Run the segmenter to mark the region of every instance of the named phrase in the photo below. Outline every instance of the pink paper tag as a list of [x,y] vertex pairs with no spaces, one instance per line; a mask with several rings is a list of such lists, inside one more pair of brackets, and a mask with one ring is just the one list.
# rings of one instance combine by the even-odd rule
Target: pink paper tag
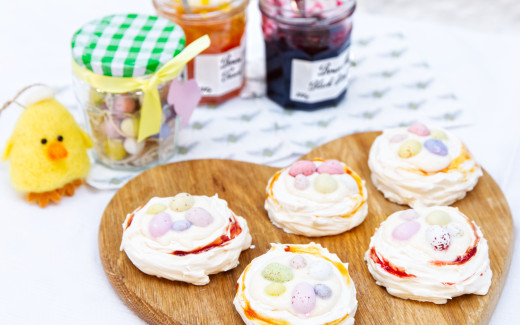
[[181,130],[187,125],[192,114],[194,110],[197,106],[201,98],[201,91],[194,78],[186,81],[182,83],[177,79],[172,80],[167,99],[168,104],[173,105],[175,112],[181,117],[181,121],[180,130]]

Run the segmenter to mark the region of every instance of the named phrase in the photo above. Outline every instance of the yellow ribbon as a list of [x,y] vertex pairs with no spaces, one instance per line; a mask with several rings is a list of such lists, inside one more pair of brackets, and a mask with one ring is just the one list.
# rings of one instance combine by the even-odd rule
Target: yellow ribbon
[[72,67],[75,75],[95,88],[105,92],[118,93],[124,93],[139,90],[143,91],[143,100],[139,125],[138,136],[138,142],[152,135],[157,134],[160,130],[162,110],[161,103],[157,86],[162,83],[173,79],[181,73],[187,63],[197,55],[209,47],[210,43],[210,38],[206,35],[196,40],[190,44],[180,53],[169,61],[154,74],[143,77],[116,77],[99,75],[87,69],[80,66],[73,60]]

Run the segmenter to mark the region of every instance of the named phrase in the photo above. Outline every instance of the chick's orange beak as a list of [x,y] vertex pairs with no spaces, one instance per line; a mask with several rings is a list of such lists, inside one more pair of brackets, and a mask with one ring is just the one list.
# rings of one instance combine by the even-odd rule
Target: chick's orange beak
[[68,153],[67,149],[59,142],[54,142],[49,145],[49,146],[47,150],[47,154],[49,158],[53,161],[61,159],[67,157]]

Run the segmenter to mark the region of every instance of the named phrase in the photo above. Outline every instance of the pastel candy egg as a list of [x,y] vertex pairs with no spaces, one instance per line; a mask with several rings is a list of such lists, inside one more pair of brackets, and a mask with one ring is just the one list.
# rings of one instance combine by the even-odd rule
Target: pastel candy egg
[[343,164],[337,160],[331,159],[332,160],[327,160],[318,166],[317,171],[318,173],[323,174],[328,174],[332,175],[337,174],[344,174],[345,172]]
[[329,278],[332,272],[332,268],[329,262],[323,261],[322,259],[311,264],[308,272],[311,277],[317,280],[321,280],[321,281],[325,280]]
[[279,296],[283,294],[286,290],[286,288],[283,284],[279,283],[271,283],[265,287],[264,290],[265,293],[270,296]]
[[419,214],[415,211],[417,210],[411,209],[407,209],[409,210],[402,211],[399,215],[402,219],[407,220],[411,220],[415,219],[419,217]]
[[419,136],[426,136],[430,135],[430,131],[427,127],[427,126],[421,123],[413,123],[408,129],[409,132],[415,134]]
[[397,143],[402,141],[406,139],[409,136],[406,134],[396,134],[392,136],[389,141],[392,143]]
[[301,269],[307,266],[307,264],[306,260],[303,256],[299,255],[295,255],[290,261],[289,264],[291,267],[297,269]]
[[177,220],[172,224],[172,228],[174,231],[178,231],[178,232],[187,230],[188,229],[191,227],[191,222],[187,220],[181,219],[183,220]]
[[292,270],[288,267],[279,263],[270,263],[264,268],[262,272],[262,276],[266,279],[275,282],[281,282],[281,283],[289,281],[293,279],[293,274]]
[[161,212],[157,214],[151,219],[149,226],[149,233],[155,238],[163,236],[166,233],[170,230],[172,225],[172,221],[170,216],[169,214],[164,212]]
[[137,119],[133,118],[125,118],[121,123],[120,127],[122,132],[124,136],[129,137],[135,138],[137,136],[138,130],[138,123]]
[[460,226],[454,223],[451,223],[447,225],[446,228],[452,237],[460,237],[464,235],[464,232]]
[[314,308],[316,304],[316,295],[313,287],[309,284],[305,282],[301,282],[293,289],[291,302],[293,310],[297,313],[305,315],[311,313]]
[[436,210],[432,212],[426,217],[426,222],[431,225],[437,225],[442,226],[447,224],[451,222],[451,218],[448,213],[445,212],[441,210]]
[[302,191],[308,188],[310,184],[310,182],[308,178],[302,174],[298,174],[294,179],[294,187],[299,190],[303,190]]
[[398,152],[398,155],[402,158],[409,158],[414,156],[418,154],[421,150],[422,146],[420,142],[416,140],[411,139],[402,144]]
[[118,96],[114,101],[114,110],[118,112],[127,113],[131,113],[135,111],[136,107],[136,102],[134,98],[127,96]]
[[172,200],[169,205],[170,209],[176,212],[183,212],[188,210],[194,205],[195,201],[193,197],[190,194],[186,193],[178,193]]
[[115,120],[108,120],[103,124],[102,125],[102,129],[100,130],[104,130],[108,138],[118,138],[122,137],[122,134],[118,130],[116,124],[117,123],[119,123]]
[[168,137],[171,133],[171,127],[167,124],[162,124],[160,131],[159,136],[160,139],[164,139],[168,138]]
[[123,143],[124,148],[126,152],[132,155],[138,154],[139,153],[144,149],[145,145],[145,141],[138,142],[136,139],[132,138],[126,138]]
[[316,178],[314,182],[314,187],[316,191],[326,194],[334,192],[338,187],[338,183],[337,182],[331,175],[327,174],[321,174],[316,177]]
[[451,243],[451,238],[450,234],[447,229],[438,225],[434,225],[427,228],[426,234],[426,238],[428,242],[432,245],[435,250],[440,251],[447,250]]
[[304,160],[299,160],[301,161],[297,161],[293,164],[291,166],[288,173],[292,176],[294,177],[300,174],[302,174],[306,176],[312,175],[316,170],[316,166],[312,161]]
[[424,142],[424,146],[427,150],[436,155],[442,156],[446,156],[448,154],[448,150],[444,143],[441,141],[437,139],[429,139]]
[[111,159],[115,161],[118,161],[124,159],[127,154],[125,149],[124,148],[122,140],[114,139],[107,139],[104,143],[104,147],[106,155]]
[[314,287],[314,291],[316,295],[322,299],[327,299],[331,297],[332,293],[330,287],[324,284],[316,284]]
[[157,203],[151,205],[146,212],[148,214],[154,214],[154,215],[164,211],[167,209],[167,206],[163,204]]
[[421,226],[418,222],[412,220],[403,223],[399,225],[394,229],[392,233],[392,237],[396,240],[400,241],[404,241],[408,240],[416,234],[419,230]]
[[435,130],[431,132],[430,136],[433,138],[440,140],[447,140],[448,138],[445,132],[441,130]]
[[213,217],[208,211],[203,208],[199,207],[194,207],[192,208],[186,212],[185,218],[189,221],[194,225],[200,227],[206,227],[212,223],[214,219]]

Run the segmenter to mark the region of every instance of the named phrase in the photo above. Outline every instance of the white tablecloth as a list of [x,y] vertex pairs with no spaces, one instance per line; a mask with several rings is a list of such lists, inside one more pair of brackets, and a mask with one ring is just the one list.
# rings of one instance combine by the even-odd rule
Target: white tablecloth
[[[98,226],[103,210],[115,192],[80,188],[74,197],[65,199],[57,206],[50,206],[44,209],[27,203],[11,187],[6,162],[0,165],[0,202],[4,208],[0,216],[0,324],[60,324],[69,323],[78,324],[126,322],[131,324],[140,323],[140,319],[121,301],[106,279],[99,258],[97,244]],[[471,31],[432,23],[404,21],[384,16],[376,16],[357,13],[355,29],[400,30],[445,84],[456,96],[471,118],[472,124],[454,130],[468,145],[477,159],[499,184],[508,199],[516,225],[520,219],[520,188],[520,173],[515,166],[520,166],[520,134],[518,126],[520,119],[520,60],[519,35],[495,34]],[[1,79],[0,102],[6,101],[27,84],[42,81],[52,85],[66,86],[70,79],[70,37],[83,23],[107,14],[122,12],[136,12],[153,13],[151,3],[140,0],[114,1],[100,0],[77,2],[58,0],[30,1],[3,3],[0,12],[0,75]],[[492,324],[517,324],[520,319],[520,311],[517,307],[517,293],[520,289],[520,280],[516,276],[520,271],[520,262],[515,255],[506,286],[492,320]],[[0,115],[0,148],[4,145],[20,112],[20,108],[12,107]],[[250,25],[257,24],[259,20],[251,19]],[[249,42],[248,47],[256,46],[254,42]],[[290,161],[279,161],[280,166]]]

